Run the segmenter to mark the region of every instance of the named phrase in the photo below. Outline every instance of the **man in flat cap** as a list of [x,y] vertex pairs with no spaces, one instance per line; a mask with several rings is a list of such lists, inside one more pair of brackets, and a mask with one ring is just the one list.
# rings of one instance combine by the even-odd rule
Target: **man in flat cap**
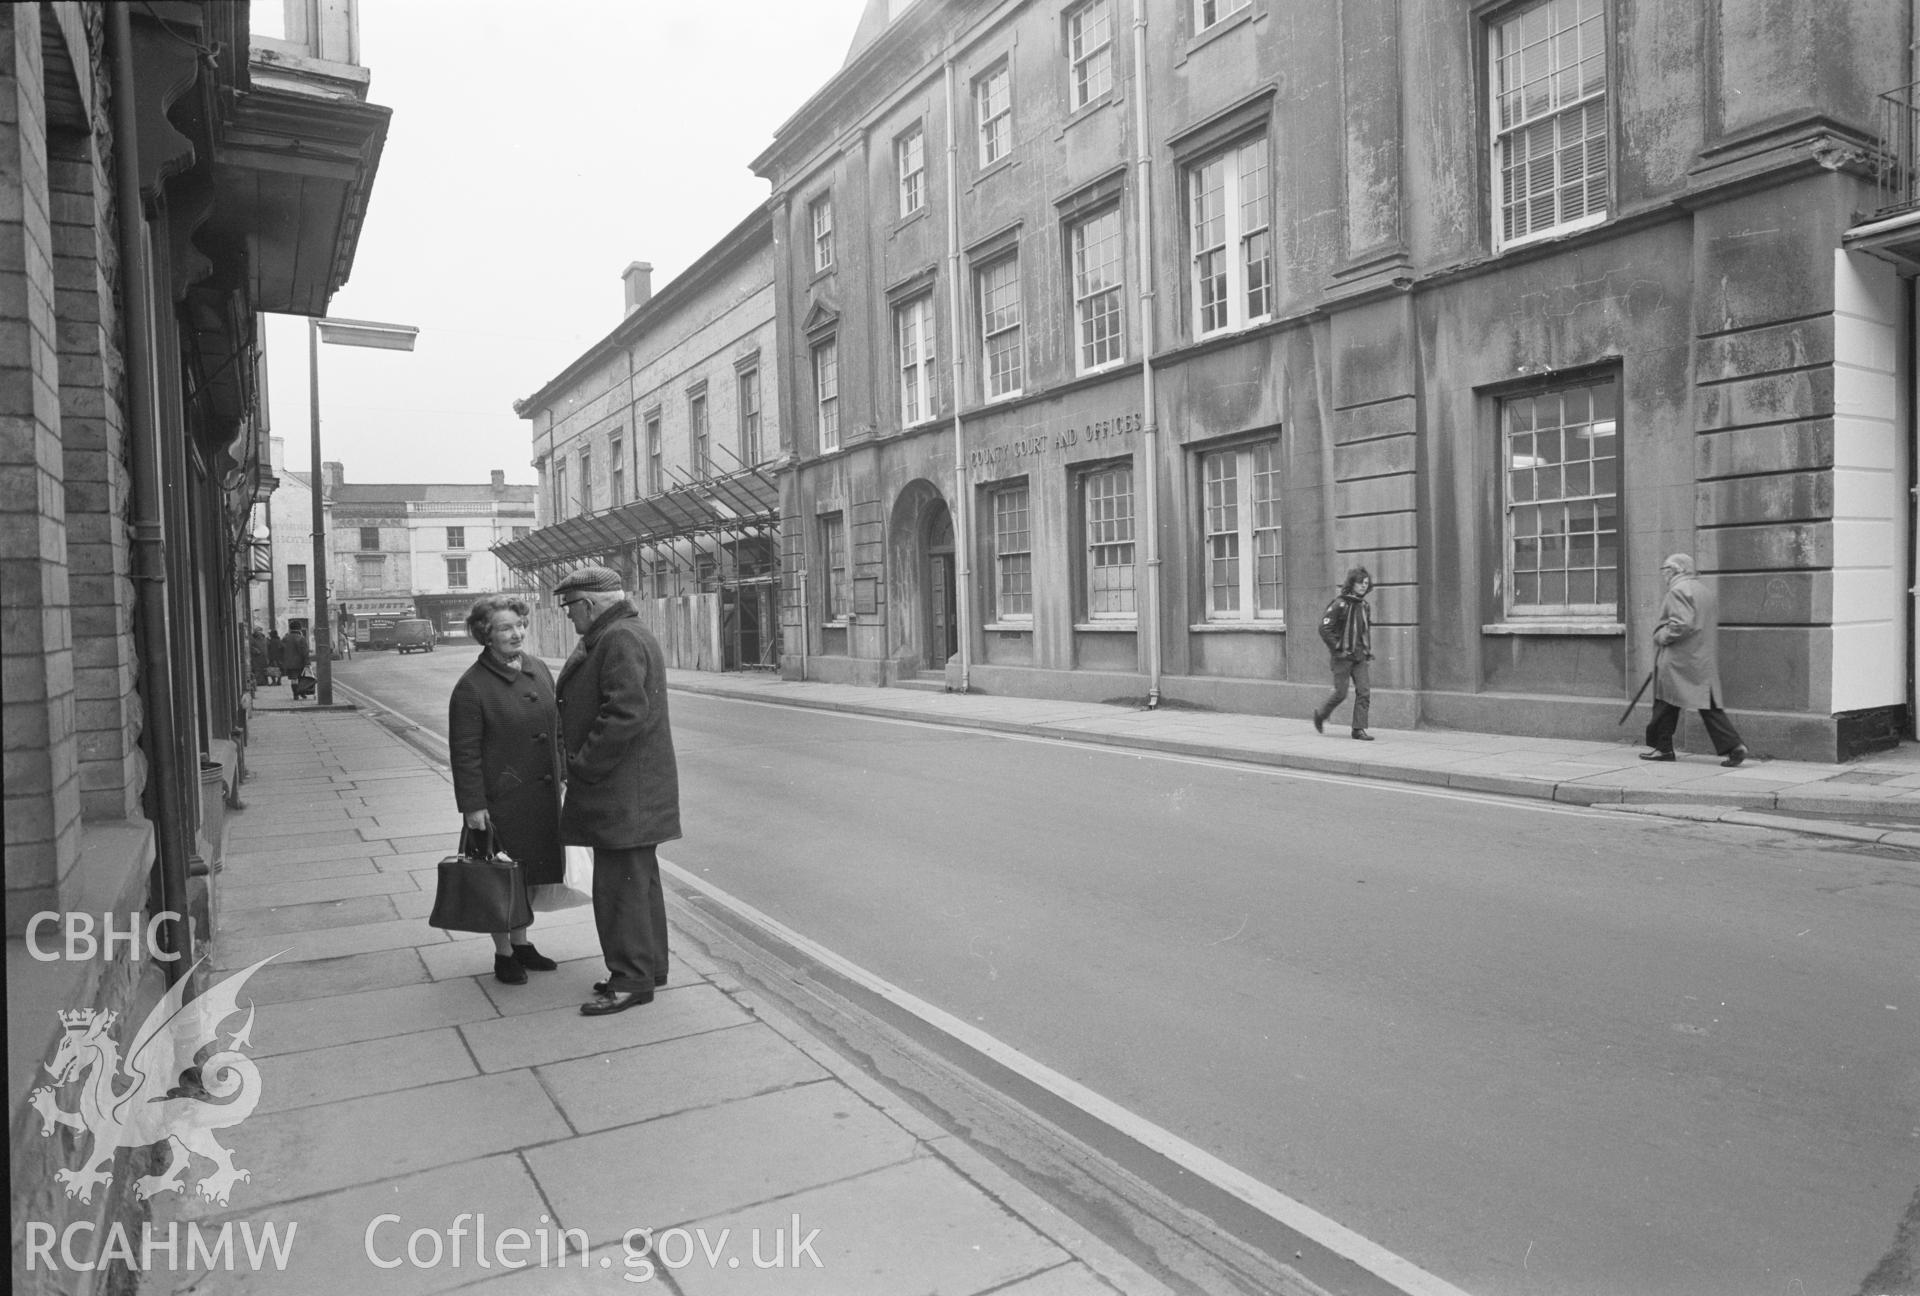
[[601,566],[584,566],[566,575],[556,586],[556,596],[580,638],[556,682],[568,782],[560,821],[563,841],[594,848],[593,908],[609,977],[593,985],[594,997],[580,1006],[584,1016],[607,1015],[650,1002],[668,972],[668,935],[657,853],[658,843],[680,838],[677,769],[669,722],[664,658],[655,637],[643,626],[617,572]]
[[1640,754],[1643,761],[1674,762],[1674,734],[1683,709],[1697,709],[1723,766],[1736,768],[1746,760],[1749,751],[1720,705],[1721,689],[1717,666],[1717,606],[1713,591],[1699,577],[1691,555],[1676,553],[1666,558],[1661,570],[1669,585],[1652,635],[1657,646],[1652,713],[1644,738],[1651,751]]

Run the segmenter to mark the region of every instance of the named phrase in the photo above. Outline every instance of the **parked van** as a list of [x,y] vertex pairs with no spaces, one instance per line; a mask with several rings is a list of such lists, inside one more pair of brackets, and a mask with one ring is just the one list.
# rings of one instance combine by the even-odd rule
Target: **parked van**
[[432,652],[436,641],[436,635],[431,622],[425,619],[401,619],[394,624],[394,646],[398,652],[421,651]]

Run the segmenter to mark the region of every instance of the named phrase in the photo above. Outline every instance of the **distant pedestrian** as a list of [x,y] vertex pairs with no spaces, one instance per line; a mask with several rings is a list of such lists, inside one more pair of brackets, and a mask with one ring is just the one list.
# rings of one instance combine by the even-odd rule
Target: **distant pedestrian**
[[277,629],[273,628],[268,631],[267,642],[268,684],[278,685],[281,681],[283,666],[283,640]]
[[1346,699],[1350,680],[1354,694],[1351,735],[1354,740],[1374,741],[1367,729],[1370,711],[1370,613],[1365,599],[1373,584],[1368,569],[1358,565],[1348,571],[1340,591],[1327,606],[1320,621],[1319,634],[1330,652],[1333,692],[1311,716],[1317,732],[1324,732],[1324,726],[1333,711]]
[[608,1015],[650,1002],[668,972],[668,932],[657,854],[658,844],[681,836],[676,762],[669,720],[664,658],[656,639],[643,625],[617,571],[587,565],[568,574],[556,586],[557,599],[581,639],[559,674],[558,688],[567,784],[561,818],[562,840],[594,848],[593,905],[597,929],[609,976],[593,986],[595,997],[580,1006],[584,1016]]
[[[563,881],[564,853],[560,837],[561,775],[559,728],[552,675],[544,661],[524,650],[530,606],[519,598],[495,594],[475,601],[466,620],[467,631],[481,647],[479,657],[455,685],[449,703],[449,743],[456,802],[470,831],[492,832],[496,847],[514,861],[529,888]],[[524,927],[493,934],[495,979],[508,984],[526,984],[529,971],[553,971],[558,964],[537,950]]]
[[302,629],[293,627],[282,640],[282,669],[289,681],[294,698],[301,699],[311,694],[315,687],[312,681],[312,657]]
[[1644,735],[1649,751],[1641,754],[1641,760],[1675,761],[1673,739],[1682,709],[1697,709],[1723,767],[1737,767],[1746,760],[1749,751],[1721,707],[1722,692],[1717,669],[1717,601],[1712,589],[1699,578],[1693,559],[1687,554],[1672,554],[1660,568],[1668,586],[1653,634],[1656,647],[1653,711]]
[[252,681],[256,690],[267,683],[268,656],[268,639],[265,631],[256,625],[252,630],[249,639],[249,664]]

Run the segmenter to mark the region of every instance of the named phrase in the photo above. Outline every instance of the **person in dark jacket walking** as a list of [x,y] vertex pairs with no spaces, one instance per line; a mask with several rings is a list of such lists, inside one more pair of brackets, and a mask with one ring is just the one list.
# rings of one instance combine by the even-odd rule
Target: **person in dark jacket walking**
[[1318,630],[1331,655],[1333,692],[1311,715],[1316,731],[1321,733],[1330,714],[1346,699],[1350,680],[1354,691],[1351,737],[1356,740],[1374,741],[1367,729],[1370,710],[1370,614],[1365,599],[1373,583],[1367,568],[1358,566],[1349,569],[1341,589],[1324,612]]
[[283,638],[281,661],[283,673],[288,678],[293,695],[297,700],[312,693],[314,686],[308,674],[312,659],[304,633],[300,628],[294,628]]
[[268,655],[268,640],[265,631],[256,625],[252,630],[249,639],[249,661],[250,673],[253,685],[256,690],[267,683]]
[[1643,760],[1669,762],[1676,759],[1672,742],[1682,709],[1697,709],[1723,766],[1736,767],[1743,764],[1749,752],[1720,705],[1721,689],[1717,668],[1717,603],[1712,589],[1700,580],[1690,554],[1670,554],[1661,569],[1669,585],[1652,635],[1657,646],[1652,713],[1644,735],[1650,751],[1640,754]]
[[[565,874],[560,832],[561,773],[558,715],[552,676],[545,662],[524,649],[530,605],[512,596],[488,595],[474,602],[465,623],[482,652],[454,686],[449,703],[449,746],[456,801],[467,828],[477,833],[492,832],[496,848],[516,862],[528,887],[558,884]],[[525,984],[530,971],[553,971],[558,965],[536,949],[524,928],[494,934],[496,979],[507,984]]]
[[267,640],[268,683],[276,685],[281,682],[283,667],[283,641],[277,628],[269,629]]
[[663,653],[626,596],[620,574],[602,566],[584,566],[562,578],[555,593],[581,639],[562,669],[557,683],[567,784],[560,821],[564,842],[594,847],[593,908],[609,976],[593,986],[595,997],[580,1006],[584,1016],[606,1015],[651,1002],[668,969],[668,934],[657,854],[658,844],[681,836],[676,762],[670,728]]

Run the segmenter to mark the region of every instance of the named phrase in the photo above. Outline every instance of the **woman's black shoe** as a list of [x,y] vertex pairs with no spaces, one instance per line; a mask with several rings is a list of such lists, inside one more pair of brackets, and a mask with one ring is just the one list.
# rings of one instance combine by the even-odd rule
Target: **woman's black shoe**
[[558,964],[550,958],[540,953],[533,944],[512,944],[513,957],[521,967],[533,971],[552,971],[557,969]]
[[494,964],[494,974],[497,980],[507,984],[518,985],[528,983],[528,974],[526,969],[515,957],[496,954]]

